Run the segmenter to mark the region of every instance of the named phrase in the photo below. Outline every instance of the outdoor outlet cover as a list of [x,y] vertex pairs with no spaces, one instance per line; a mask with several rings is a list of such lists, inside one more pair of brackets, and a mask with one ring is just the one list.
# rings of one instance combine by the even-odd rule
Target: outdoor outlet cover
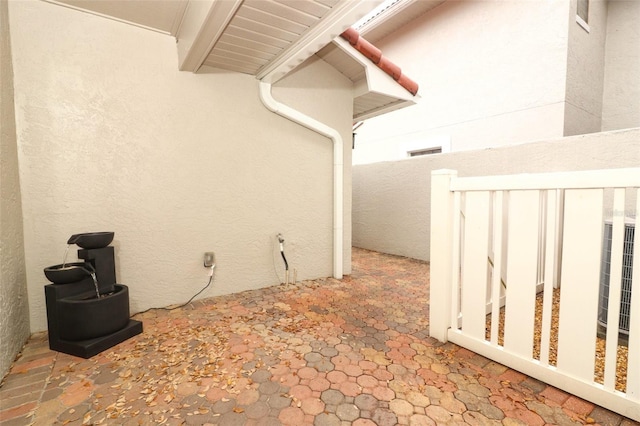
[[209,267],[213,266],[214,262],[214,253],[212,252],[205,252],[204,255],[204,267]]

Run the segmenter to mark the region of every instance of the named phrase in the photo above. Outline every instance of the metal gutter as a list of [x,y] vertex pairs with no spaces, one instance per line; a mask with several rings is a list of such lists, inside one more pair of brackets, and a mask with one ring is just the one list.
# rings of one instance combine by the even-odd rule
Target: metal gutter
[[343,276],[343,197],[344,193],[343,176],[343,159],[344,155],[343,148],[344,144],[341,136],[337,130],[284,104],[275,100],[272,94],[272,84],[261,80],[259,83],[259,92],[262,103],[271,111],[294,122],[331,139],[333,143],[333,172],[334,176],[333,183],[333,277],[340,280]]

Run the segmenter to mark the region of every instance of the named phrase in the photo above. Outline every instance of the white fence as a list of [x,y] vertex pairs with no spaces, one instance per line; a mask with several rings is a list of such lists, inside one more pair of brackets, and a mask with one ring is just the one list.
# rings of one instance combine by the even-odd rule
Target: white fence
[[[431,213],[431,266],[430,335],[442,341],[451,341],[489,358],[630,418],[640,421],[640,270],[640,237],[638,232],[625,234],[625,230],[633,229],[640,206],[640,168],[579,172],[460,178],[455,171],[441,170],[432,172]],[[604,223],[610,223],[610,260],[603,256]],[[609,293],[602,294],[603,278],[606,274]],[[620,318],[631,319],[621,328]],[[610,268],[600,266],[606,261],[610,262]],[[635,282],[635,292],[631,291],[631,281]]]

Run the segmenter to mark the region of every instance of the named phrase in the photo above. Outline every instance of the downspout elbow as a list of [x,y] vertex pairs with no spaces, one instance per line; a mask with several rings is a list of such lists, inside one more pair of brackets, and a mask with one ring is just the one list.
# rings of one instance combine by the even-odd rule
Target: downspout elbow
[[343,276],[343,191],[343,159],[344,155],[343,140],[339,132],[323,123],[275,100],[272,94],[272,85],[260,79],[259,84],[259,96],[261,101],[266,108],[275,113],[326,137],[330,138],[333,143],[334,200],[333,225],[333,277],[340,280]]

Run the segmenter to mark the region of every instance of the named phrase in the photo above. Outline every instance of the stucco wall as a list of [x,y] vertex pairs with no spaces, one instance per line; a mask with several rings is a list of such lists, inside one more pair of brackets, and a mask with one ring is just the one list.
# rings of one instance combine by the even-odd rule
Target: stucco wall
[[[78,232],[114,230],[118,281],[129,286],[131,311],[185,302],[207,282],[207,271],[202,265],[203,251],[215,251],[217,264],[213,286],[199,297],[206,297],[276,284],[285,278],[275,239],[276,232],[284,234],[289,264],[297,269],[299,279],[332,275],[332,141],[268,111],[259,101],[257,80],[251,76],[210,69],[198,75],[178,71],[174,38],[43,2],[11,1],[9,5],[12,27],[19,151],[25,228],[25,247],[32,331],[46,329],[42,268],[61,263],[68,236]],[[312,61],[295,76],[274,88],[274,96],[282,102],[310,100],[306,111],[350,137],[351,115],[351,83],[327,64]],[[310,90],[299,81],[315,83]]]
[[429,261],[430,209],[430,195],[431,171],[441,169],[453,169],[458,171],[459,176],[473,176],[584,170],[640,166],[640,128],[613,132],[597,133],[492,149],[479,150],[420,157],[397,161],[355,166],[353,172],[353,246]]
[[628,1],[617,0],[608,2],[606,47],[602,120],[602,131],[636,127],[640,126],[640,73],[640,28],[637,23],[640,16],[640,2],[633,0]]
[[607,0],[590,0],[589,5],[588,31],[576,22],[577,6],[577,0],[571,0],[568,17],[568,49],[566,79],[567,79],[564,136],[596,132],[600,132],[601,126],[605,60],[605,46],[607,31]]
[[376,44],[384,54],[400,65],[404,73],[418,81],[422,98],[418,105],[368,120],[357,132],[354,162],[363,164],[366,144],[384,143],[389,146],[405,141],[417,141],[439,136],[450,137],[452,151],[503,145],[562,136],[564,115],[568,31],[567,27],[568,3],[560,1],[539,2],[523,1],[470,1],[447,1]]
[[[351,257],[352,235],[351,213],[352,205],[352,178],[351,174],[352,152],[351,146],[352,130],[353,101],[350,83],[336,84],[335,80],[337,71],[316,56],[312,56],[298,68],[297,72],[276,84],[274,91],[276,99],[303,113],[326,123],[335,123],[334,127],[340,132],[343,140],[343,224],[343,274],[351,274]],[[307,175],[312,181],[300,183],[310,190],[315,191],[322,187],[325,191],[327,185],[331,191],[333,182],[324,178],[313,179],[313,175]],[[328,108],[317,109],[317,101],[324,97],[334,100],[332,105]],[[333,169],[333,156],[328,163],[324,162],[323,166]],[[330,203],[320,208],[329,208],[332,213],[334,204]],[[308,74],[312,68],[323,71]],[[297,203],[297,200],[291,199],[286,204]],[[322,141],[332,146],[332,142],[328,139]],[[311,210],[321,207],[308,205]],[[301,86],[305,88],[304,95],[300,91]],[[295,244],[306,244],[304,240]],[[336,117],[343,118],[338,121]],[[307,248],[313,250],[313,246]]]
[[29,316],[24,258],[24,244],[16,136],[11,52],[7,3],[3,1],[0,4],[0,177],[0,345],[0,381],[8,370],[11,363],[29,335]]

